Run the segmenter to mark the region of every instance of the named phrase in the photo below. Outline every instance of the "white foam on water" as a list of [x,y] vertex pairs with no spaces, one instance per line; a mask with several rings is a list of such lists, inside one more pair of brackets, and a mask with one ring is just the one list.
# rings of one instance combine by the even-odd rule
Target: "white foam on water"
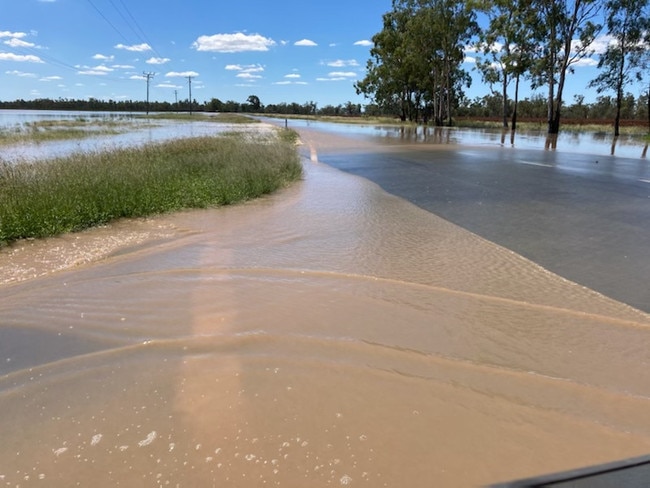
[[144,447],[149,445],[154,442],[155,438],[156,439],[157,435],[156,431],[153,431],[148,434],[146,438],[138,442],[139,447]]

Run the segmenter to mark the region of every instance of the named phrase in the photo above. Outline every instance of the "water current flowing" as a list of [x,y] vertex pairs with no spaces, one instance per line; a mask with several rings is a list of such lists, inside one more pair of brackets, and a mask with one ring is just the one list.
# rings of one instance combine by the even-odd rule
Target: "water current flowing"
[[[330,150],[371,152],[377,148],[362,141],[303,130],[304,180],[269,197],[232,207],[193,211],[120,224],[46,241],[21,243],[0,253],[0,474],[0,486],[97,487],[359,486],[386,487],[478,486],[650,453],[650,385],[649,364],[650,318],[646,314],[562,278],[521,257],[386,192],[371,183],[319,163],[318,155]],[[83,254],[104,246],[104,254],[83,260]]]

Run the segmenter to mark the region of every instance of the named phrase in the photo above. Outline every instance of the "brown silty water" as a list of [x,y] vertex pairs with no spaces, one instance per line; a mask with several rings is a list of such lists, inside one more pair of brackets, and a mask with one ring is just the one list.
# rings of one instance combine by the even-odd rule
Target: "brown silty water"
[[473,486],[620,459],[650,452],[649,316],[550,273],[531,262],[385,192],[370,183],[316,162],[319,151],[391,150],[301,129],[305,159],[305,180],[270,197],[228,208],[194,211],[131,222],[51,240],[20,244],[0,252],[0,413],[0,486],[102,487],[181,486],[347,486],[392,487]]

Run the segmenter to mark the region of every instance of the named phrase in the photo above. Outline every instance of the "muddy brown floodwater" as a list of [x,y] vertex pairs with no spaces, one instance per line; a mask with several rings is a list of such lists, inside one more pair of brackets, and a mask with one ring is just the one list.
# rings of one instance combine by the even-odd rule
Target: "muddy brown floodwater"
[[475,486],[646,454],[650,451],[650,381],[649,368],[650,319],[647,315],[552,274],[529,261],[387,193],[371,183],[317,163],[319,151],[391,150],[303,129],[305,180],[271,197],[228,208],[194,211],[121,224],[58,239],[20,244],[0,254],[0,486],[97,487],[360,486],[383,487]]

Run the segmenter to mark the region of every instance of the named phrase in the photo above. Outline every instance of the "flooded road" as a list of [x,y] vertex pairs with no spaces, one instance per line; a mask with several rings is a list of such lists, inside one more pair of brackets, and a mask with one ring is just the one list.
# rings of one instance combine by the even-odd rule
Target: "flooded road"
[[[372,183],[318,162],[323,151],[355,152],[381,149],[364,141],[304,130],[305,180],[271,197],[234,207],[186,212],[106,228],[42,243],[23,243],[0,254],[0,401],[0,486],[290,486],[387,486],[392,487],[475,486],[645,454],[650,451],[650,378],[648,374],[650,323],[648,315],[553,274],[530,261],[384,191]],[[61,260],[95,248],[99,234],[119,240],[100,254],[68,270]],[[29,265],[31,256],[38,262],[36,277],[13,282],[5,276]],[[48,254],[48,242],[59,250]]]

